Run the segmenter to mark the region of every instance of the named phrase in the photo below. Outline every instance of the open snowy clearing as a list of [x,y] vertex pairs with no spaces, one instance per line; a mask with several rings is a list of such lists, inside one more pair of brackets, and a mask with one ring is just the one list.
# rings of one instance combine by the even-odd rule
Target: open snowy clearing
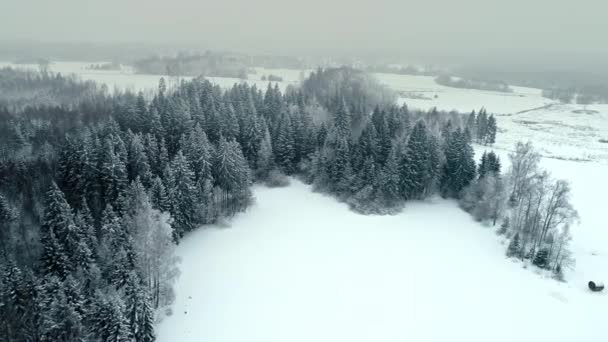
[[159,342],[180,341],[481,341],[557,341],[600,340],[607,333],[605,312],[608,296],[585,291],[584,284],[564,284],[523,269],[520,263],[506,260],[498,238],[492,230],[476,223],[453,202],[436,199],[430,201],[409,203],[405,211],[397,216],[360,216],[331,198],[313,192],[304,184],[293,180],[291,187],[279,189],[255,188],[256,203],[249,211],[234,218],[227,227],[212,227],[199,229],[183,240],[179,247],[182,274],[176,286],[177,298],[172,307],[173,314],[162,321],[157,329]]

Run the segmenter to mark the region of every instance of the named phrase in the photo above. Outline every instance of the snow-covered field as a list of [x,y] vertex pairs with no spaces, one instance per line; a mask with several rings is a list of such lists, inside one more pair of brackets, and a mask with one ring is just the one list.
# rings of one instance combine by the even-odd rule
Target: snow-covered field
[[608,296],[589,293],[582,282],[559,283],[523,269],[519,263],[506,260],[498,238],[492,230],[476,223],[453,202],[438,199],[410,203],[404,212],[395,216],[360,216],[332,198],[312,192],[305,184],[295,181],[290,187],[279,189],[255,188],[256,204],[247,212],[234,218],[228,227],[211,227],[198,230],[183,240],[179,247],[182,275],[176,286],[177,299],[172,307],[173,315],[162,320],[157,329],[159,342],[180,341],[512,341],[560,341],[601,340],[607,331],[605,313]]
[[[158,87],[159,78],[164,77],[167,81],[171,81],[168,75],[160,75],[138,74],[130,67],[125,66],[120,70],[91,70],[86,68],[93,64],[99,64],[104,62],[64,62],[58,61],[50,64],[49,70],[54,73],[60,73],[64,75],[75,74],[83,80],[91,80],[101,84],[106,84],[111,92],[115,89],[122,91],[128,90],[135,91],[155,91]],[[254,84],[260,89],[265,90],[269,82],[261,80],[262,76],[266,76],[271,73],[285,75],[283,82],[272,82],[273,86],[276,83],[283,91],[290,84],[294,84],[300,81],[300,71],[284,69],[276,69],[270,70],[262,68],[256,68],[256,74],[250,74],[249,79],[245,80],[234,78],[212,77],[207,77],[208,80],[225,88],[231,87],[236,83],[248,82],[250,84]],[[7,67],[29,70],[39,70],[38,64],[16,64],[9,62],[0,62],[0,68]],[[191,79],[191,77],[181,77],[186,80]]]
[[[608,105],[593,105],[585,106],[573,104],[562,104],[542,97],[540,89],[517,87],[511,87],[514,93],[506,93],[468,89],[452,88],[435,84],[433,77],[386,74],[375,74],[378,80],[398,92],[400,104],[404,102],[411,108],[428,110],[434,107],[440,110],[454,110],[467,113],[485,107],[489,113],[495,114],[500,132],[497,137],[496,148],[510,150],[517,141],[533,141],[541,153],[547,157],[575,160],[590,160],[608,164],[608,143],[599,140],[608,140]],[[589,113],[582,113],[587,109]]]

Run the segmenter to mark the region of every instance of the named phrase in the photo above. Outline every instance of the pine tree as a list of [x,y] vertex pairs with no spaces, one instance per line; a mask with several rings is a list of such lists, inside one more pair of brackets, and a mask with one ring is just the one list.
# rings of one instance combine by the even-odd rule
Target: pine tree
[[191,169],[194,173],[194,181],[210,178],[211,174],[213,147],[210,143],[204,130],[197,124],[188,137],[182,142],[184,156],[188,159]]
[[418,121],[414,127],[407,143],[407,167],[403,169],[404,174],[403,177],[405,184],[405,192],[408,199],[421,199],[431,184],[433,174],[432,173],[429,147],[431,147],[427,134],[427,130],[423,121]]
[[510,257],[520,257],[521,255],[520,237],[519,233],[516,233],[510,242],[507,251],[507,256]]
[[[78,341],[87,341],[88,334],[84,325],[84,317],[82,309],[84,303],[84,299],[77,289],[68,283],[75,281],[67,278],[65,284],[55,280],[50,281],[51,286],[47,289],[43,288],[42,292],[46,299],[43,302],[41,310],[42,314],[40,328],[42,341],[63,341],[67,342]],[[69,292],[70,288],[76,291]]]
[[347,195],[350,191],[350,183],[352,179],[351,156],[351,145],[350,141],[351,137],[350,114],[346,108],[344,101],[343,102],[336,114],[331,130],[327,135],[324,145],[321,151],[320,162],[319,162],[321,173],[318,178],[323,185],[340,195]]
[[150,305],[150,301],[145,289],[141,284],[139,278],[135,273],[131,273],[126,287],[125,294],[126,319],[128,320],[132,338],[138,342],[151,342],[155,341],[154,324],[154,313]]
[[497,127],[496,118],[492,115],[490,115],[488,119],[487,126],[487,130],[486,143],[489,144],[494,144],[496,139]]
[[187,232],[191,231],[196,224],[195,219],[196,215],[195,210],[195,200],[196,202],[194,183],[194,174],[191,170],[187,160],[180,149],[171,164],[171,171],[173,178],[173,182],[169,185],[171,188],[171,213],[174,220],[174,240],[177,242]]
[[111,139],[106,139],[100,157],[100,182],[103,205],[115,203],[120,196],[124,194],[128,184],[128,180],[126,166],[119,154],[114,152],[114,145]]
[[68,257],[73,256],[74,250],[66,250],[66,248],[74,248],[77,243],[74,236],[75,230],[72,211],[64,196],[64,195],[54,182],[46,196],[46,204],[40,238],[43,246],[42,261],[46,274],[55,275],[61,278],[65,277],[73,268]]
[[152,186],[150,190],[150,198],[153,208],[154,208],[163,212],[167,212],[170,211],[170,200],[166,189],[160,177],[156,177],[153,182]]
[[111,284],[117,288],[121,288],[125,285],[129,272],[134,268],[134,259],[132,249],[132,241],[121,220],[113,209],[111,205],[108,205],[102,214],[99,244],[100,265],[104,278]]
[[127,178],[130,180],[134,180],[139,177],[142,183],[147,186],[151,186],[152,174],[148,156],[145,152],[145,149],[140,135],[134,135],[129,145],[128,154],[128,163],[127,168],[129,177]]
[[509,217],[506,217],[503,221],[498,231],[497,232],[498,235],[505,235],[507,232],[509,228]]
[[166,139],[166,145],[169,155],[174,155],[181,149],[180,140],[183,135],[188,135],[193,126],[190,109],[186,101],[180,97],[174,96],[169,99],[168,103],[167,116],[168,116],[166,125],[164,125],[166,134],[165,141]]
[[380,197],[384,206],[390,208],[396,206],[401,197],[400,192],[400,184],[399,169],[397,157],[394,153],[391,153],[388,158],[384,167],[380,175],[380,182],[379,187]]
[[458,198],[462,190],[475,178],[476,170],[475,162],[473,158],[474,152],[464,133],[458,129],[451,134],[444,152],[446,159],[441,176],[441,192],[444,197],[453,197]]
[[258,179],[265,180],[268,176],[268,175],[274,164],[274,156],[271,139],[270,133],[265,120],[263,120],[262,125],[264,133],[263,136],[255,167],[256,177]]
[[94,300],[93,308],[90,319],[92,320],[92,333],[102,342],[132,342],[130,335],[129,323],[127,319],[124,315],[125,309],[124,304],[120,297],[115,293],[105,294],[97,293]]
[[479,179],[483,178],[487,174],[500,175],[501,164],[498,156],[492,151],[488,153],[484,152],[481,159],[478,169]]
[[286,174],[290,174],[294,171],[295,151],[294,131],[292,127],[291,120],[288,114],[282,114],[278,128],[278,132],[275,144],[274,143],[273,149],[276,163]]
[[251,182],[251,173],[246,160],[242,153],[240,146],[236,141],[227,141],[221,136],[219,142],[213,165],[213,178],[217,187],[221,189],[221,203],[222,211],[229,215],[231,215],[248,205],[251,197],[251,193],[248,187]]
[[488,131],[488,119],[486,109],[482,108],[479,113],[477,117],[476,122],[477,142],[480,143],[485,144]]
[[31,272],[23,271],[12,262],[9,262],[2,267],[0,274],[0,317],[2,317],[2,324],[0,324],[0,335],[8,341],[24,341],[35,340],[39,338],[36,327],[40,324],[39,291],[40,287],[34,276]]
[[533,264],[538,267],[541,268],[547,268],[548,266],[549,250],[545,248],[541,248],[536,254],[533,260]]
[[86,192],[87,188],[86,175],[83,171],[86,167],[87,160],[84,158],[88,155],[83,150],[84,146],[78,142],[74,141],[74,139],[68,138],[65,143],[61,152],[59,162],[59,186],[68,194],[67,199],[69,203],[76,204]]
[[17,221],[18,217],[17,211],[15,209],[9,202],[6,197],[0,194],[0,228],[0,244],[2,248],[1,252],[4,258],[8,258],[8,249],[12,244],[13,236],[13,232],[11,228],[13,223]]
[[469,131],[472,137],[476,137],[477,135],[477,119],[475,111],[473,110],[468,116],[467,118],[466,127]]
[[219,112],[223,114],[219,116],[219,125],[221,134],[228,139],[236,138],[241,130],[241,128],[233,106],[230,103],[228,104],[221,103]]

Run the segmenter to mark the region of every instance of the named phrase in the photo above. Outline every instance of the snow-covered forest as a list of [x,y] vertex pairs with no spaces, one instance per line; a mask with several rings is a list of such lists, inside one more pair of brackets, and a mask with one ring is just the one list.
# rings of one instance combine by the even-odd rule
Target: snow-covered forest
[[34,101],[17,96],[4,96],[0,105],[0,237],[2,248],[0,287],[0,335],[11,341],[155,341],[155,318],[174,298],[173,285],[180,272],[175,247],[193,230],[230,219],[253,204],[252,185],[285,186],[295,177],[364,215],[397,214],[412,201],[439,196],[457,201],[471,216],[492,226],[510,241],[508,246],[496,245],[507,257],[529,261],[558,280],[564,280],[564,270],[575,263],[569,251],[570,227],[578,215],[570,202],[570,186],[566,181],[554,179],[539,166],[540,156],[529,143],[518,143],[507,162],[491,151],[476,161],[473,144],[492,146],[500,131],[495,118],[484,109],[470,113],[415,110],[395,105],[395,96],[368,74],[346,67],[314,70],[299,87],[289,86],[284,92],[270,83],[265,90],[243,83],[225,90],[200,77],[169,87],[163,78],[153,94],[118,92],[111,94],[90,84],[52,74],[4,70],[0,75],[0,84],[15,84]]

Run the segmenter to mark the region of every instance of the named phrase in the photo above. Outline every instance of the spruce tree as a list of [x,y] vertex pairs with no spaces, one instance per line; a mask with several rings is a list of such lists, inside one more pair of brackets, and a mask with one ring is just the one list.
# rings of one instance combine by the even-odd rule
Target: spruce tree
[[294,131],[292,127],[291,120],[288,114],[282,114],[280,123],[279,123],[276,141],[273,147],[276,165],[280,167],[286,174],[290,174],[294,171],[295,151]]
[[451,134],[444,152],[446,159],[441,176],[441,192],[444,197],[452,197],[459,198],[461,191],[475,178],[476,170],[475,162],[473,158],[474,152],[471,145],[464,133],[459,128]]
[[520,237],[519,233],[516,233],[509,243],[507,251],[507,256],[510,257],[520,257],[521,255]]
[[92,321],[92,333],[102,342],[132,342],[131,334],[128,321],[124,315],[125,309],[124,303],[117,293],[108,293],[110,294],[97,293],[94,299],[93,309],[90,318]]
[[497,126],[496,120],[494,116],[490,115],[488,119],[487,126],[487,130],[486,143],[489,144],[494,144],[496,140]]
[[406,186],[405,191],[409,199],[421,199],[431,184],[433,174],[431,168],[431,155],[429,149],[431,146],[427,133],[426,126],[423,121],[418,121],[414,127],[407,143],[407,157],[408,163],[407,168],[403,168],[405,182]]
[[154,313],[151,307],[149,297],[146,290],[142,285],[138,276],[133,271],[130,275],[125,291],[125,300],[126,318],[129,323],[132,338],[138,342],[151,342],[155,341],[154,324]]
[[46,274],[53,275],[63,278],[72,270],[74,265],[70,263],[69,256],[73,256],[75,252],[74,248],[78,241],[75,235],[75,228],[72,210],[65,198],[63,193],[54,182],[46,195],[46,204],[43,222],[41,229],[40,240],[43,247],[42,260],[43,266]]
[[536,254],[533,260],[533,264],[538,267],[541,268],[547,268],[548,266],[549,250],[545,248],[541,248]]
[[154,208],[162,212],[166,212],[170,211],[170,200],[165,186],[162,181],[160,177],[156,177],[153,182],[152,186],[150,190],[150,198],[153,208]]
[[191,170],[188,162],[180,149],[171,163],[171,171],[173,178],[173,182],[169,185],[171,188],[171,196],[170,200],[171,206],[171,213],[174,220],[174,240],[177,242],[187,232],[191,231],[195,225],[195,200],[196,202],[194,183],[194,174]]

